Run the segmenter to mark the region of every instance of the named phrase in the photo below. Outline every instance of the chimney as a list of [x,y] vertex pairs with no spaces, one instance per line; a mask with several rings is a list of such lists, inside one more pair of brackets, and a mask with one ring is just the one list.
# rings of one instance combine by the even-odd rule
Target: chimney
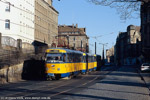
[[76,28],[78,28],[78,24],[76,24]]

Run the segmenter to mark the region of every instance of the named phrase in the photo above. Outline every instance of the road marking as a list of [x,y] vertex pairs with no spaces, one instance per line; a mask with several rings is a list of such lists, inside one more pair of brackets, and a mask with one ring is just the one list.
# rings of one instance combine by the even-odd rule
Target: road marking
[[88,83],[85,83],[81,85],[86,85]]

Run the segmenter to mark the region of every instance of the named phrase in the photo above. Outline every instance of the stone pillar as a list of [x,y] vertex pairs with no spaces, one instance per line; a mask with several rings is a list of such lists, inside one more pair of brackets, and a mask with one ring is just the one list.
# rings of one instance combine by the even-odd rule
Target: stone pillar
[[18,50],[22,51],[20,50],[22,50],[22,40],[21,39],[17,39],[17,46]]

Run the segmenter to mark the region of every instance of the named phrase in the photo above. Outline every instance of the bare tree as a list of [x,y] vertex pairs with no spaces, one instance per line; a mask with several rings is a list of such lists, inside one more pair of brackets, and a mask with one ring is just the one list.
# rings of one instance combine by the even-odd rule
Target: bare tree
[[139,18],[140,14],[140,7],[142,3],[146,3],[150,1],[150,0],[88,0],[86,1],[91,2],[95,4],[95,5],[110,6],[112,8],[116,8],[117,12],[120,14],[120,18],[123,20],[126,20],[128,18]]

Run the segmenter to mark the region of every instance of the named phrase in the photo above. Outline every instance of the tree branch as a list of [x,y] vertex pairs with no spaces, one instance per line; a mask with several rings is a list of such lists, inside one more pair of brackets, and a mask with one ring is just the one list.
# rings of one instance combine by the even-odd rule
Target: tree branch
[[[140,14],[140,5],[141,5],[141,2],[145,2],[150,0],[87,0],[88,2],[91,2],[94,3],[95,5],[109,6],[109,7],[114,8],[116,9],[119,14],[120,14],[120,17],[122,20],[126,20],[127,18],[133,18],[133,16],[132,15],[134,15],[135,16],[135,14],[137,14],[136,16],[139,16],[138,14]],[[137,13],[138,12],[138,14]],[[135,18],[135,17],[134,17]]]

